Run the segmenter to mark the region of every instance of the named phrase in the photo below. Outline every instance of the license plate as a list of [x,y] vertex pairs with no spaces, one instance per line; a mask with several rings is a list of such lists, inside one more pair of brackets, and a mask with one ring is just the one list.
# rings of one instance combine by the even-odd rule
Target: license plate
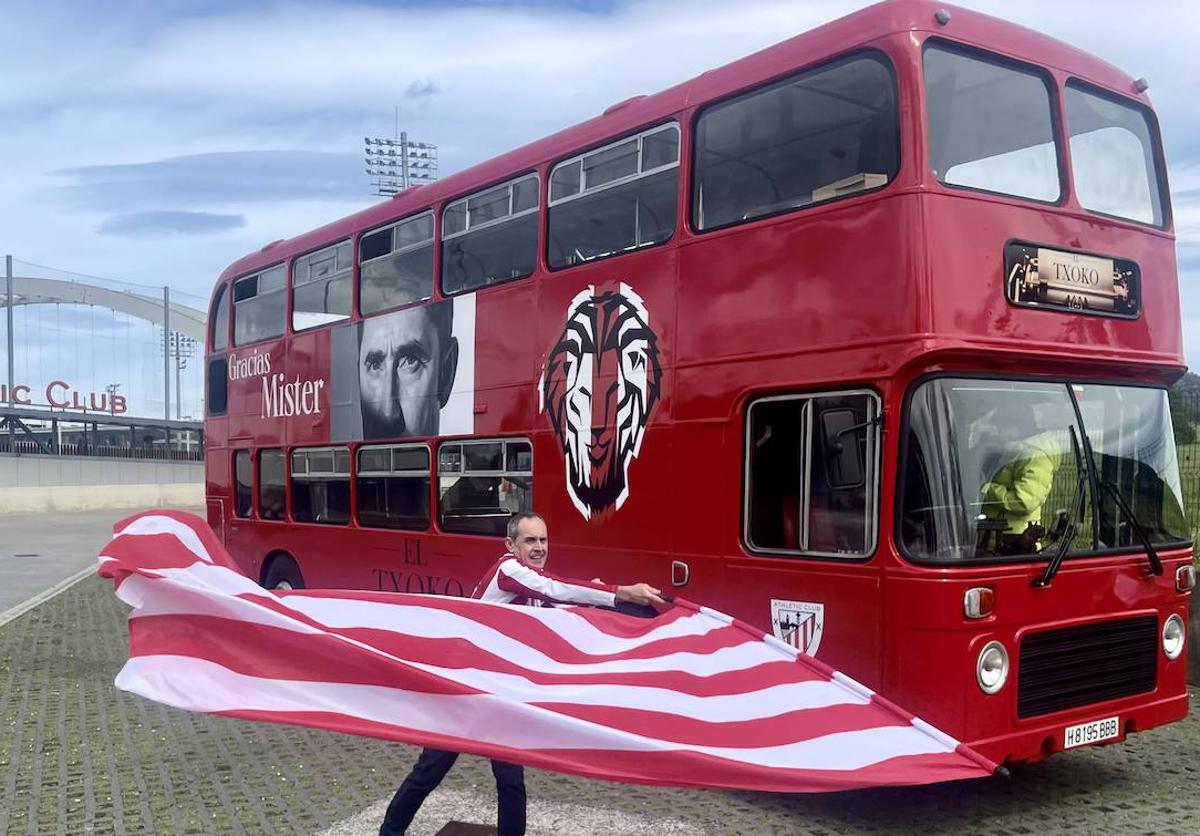
[[1084,745],[1092,744],[1119,737],[1120,731],[1119,716],[1112,717],[1078,725],[1067,727],[1064,733],[1064,748],[1068,749]]

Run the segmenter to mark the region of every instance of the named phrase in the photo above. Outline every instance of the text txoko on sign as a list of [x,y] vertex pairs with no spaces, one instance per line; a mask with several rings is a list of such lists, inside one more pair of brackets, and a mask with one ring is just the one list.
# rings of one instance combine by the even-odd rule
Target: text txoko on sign
[[1120,726],[1119,717],[1116,716],[1078,725],[1067,727],[1064,734],[1064,748],[1067,749],[1111,739],[1118,737],[1120,733]]

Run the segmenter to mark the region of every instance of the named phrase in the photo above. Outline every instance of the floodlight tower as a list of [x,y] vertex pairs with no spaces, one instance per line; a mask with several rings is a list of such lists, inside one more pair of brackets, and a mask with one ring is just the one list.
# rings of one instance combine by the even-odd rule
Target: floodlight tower
[[366,173],[373,178],[371,182],[378,196],[391,196],[412,186],[434,182],[437,178],[438,165],[437,146],[429,143],[410,141],[406,132],[399,132],[395,139],[379,137],[364,137]]
[[176,368],[176,420],[182,420],[181,405],[181,371],[187,368],[189,360],[193,357],[197,344],[196,340],[177,331],[171,331],[164,336],[164,349],[169,357],[174,357]]

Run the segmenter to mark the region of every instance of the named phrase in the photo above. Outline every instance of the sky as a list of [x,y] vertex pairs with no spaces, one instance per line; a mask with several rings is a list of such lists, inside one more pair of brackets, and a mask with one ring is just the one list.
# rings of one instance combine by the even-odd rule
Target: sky
[[[218,275],[231,261],[276,239],[292,236],[376,202],[361,160],[363,135],[392,135],[397,119],[412,139],[437,143],[443,176],[587,118],[634,94],[654,92],[869,4],[858,0],[509,0],[376,0],[127,0],[121,3],[63,0],[51,4],[0,0],[6,43],[0,54],[0,250],[22,263],[146,286],[169,285],[189,302],[203,306]],[[993,14],[1064,40],[1148,80],[1165,142],[1176,224],[1187,358],[1200,367],[1200,75],[1194,71],[1200,4],[1189,0],[1151,0],[1132,14],[1124,0],[962,0],[956,4]]]

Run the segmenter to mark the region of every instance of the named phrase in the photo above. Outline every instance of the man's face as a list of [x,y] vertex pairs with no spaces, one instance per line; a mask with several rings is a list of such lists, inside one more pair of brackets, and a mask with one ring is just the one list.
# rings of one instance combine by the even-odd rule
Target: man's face
[[437,433],[440,402],[438,396],[442,360],[445,350],[441,337],[425,308],[413,308],[396,314],[367,319],[363,322],[359,361],[359,372],[364,438],[433,435]]
[[548,546],[547,529],[544,521],[539,518],[527,518],[519,521],[516,538],[506,538],[506,545],[509,551],[523,564],[540,570],[544,568],[548,555]]

